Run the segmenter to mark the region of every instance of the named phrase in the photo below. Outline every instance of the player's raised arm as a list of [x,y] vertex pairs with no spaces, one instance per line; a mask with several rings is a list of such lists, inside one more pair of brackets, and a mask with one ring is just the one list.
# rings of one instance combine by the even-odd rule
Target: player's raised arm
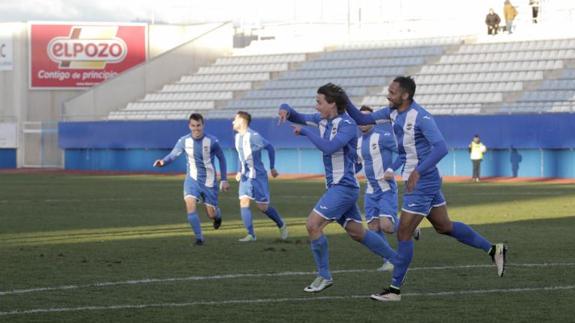
[[358,125],[360,125],[375,124],[376,122],[372,114],[365,114],[361,113],[359,109],[354,105],[347,94],[345,94],[346,108],[347,113],[355,120]]
[[319,118],[317,114],[303,114],[298,112],[287,103],[280,104],[278,115],[279,115],[279,123],[285,122],[286,120],[297,124],[307,125],[314,126],[318,127]]

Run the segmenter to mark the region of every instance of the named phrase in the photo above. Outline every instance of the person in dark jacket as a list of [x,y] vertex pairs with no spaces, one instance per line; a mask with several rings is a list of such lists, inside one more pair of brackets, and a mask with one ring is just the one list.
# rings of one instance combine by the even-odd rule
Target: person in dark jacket
[[487,24],[488,35],[495,35],[498,33],[499,25],[501,21],[500,17],[496,14],[492,8],[491,8],[486,16],[485,20],[486,26]]
[[539,12],[540,8],[540,1],[538,0],[529,0],[529,6],[531,6],[532,10],[532,21],[534,24],[538,23]]

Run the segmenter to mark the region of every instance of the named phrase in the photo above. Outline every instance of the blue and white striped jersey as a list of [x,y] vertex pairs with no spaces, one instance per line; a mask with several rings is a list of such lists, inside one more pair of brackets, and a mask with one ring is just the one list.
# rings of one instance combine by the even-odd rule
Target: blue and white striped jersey
[[390,190],[396,190],[397,188],[395,180],[384,180],[385,169],[392,168],[393,158],[393,154],[397,152],[397,144],[390,121],[387,123],[375,126],[372,130],[362,135],[358,140],[357,152],[359,160],[362,164],[362,172],[365,176],[367,185],[366,190],[366,194],[381,193]]
[[[413,101],[408,109],[400,113],[395,109],[388,107],[383,108],[369,115],[379,124],[387,122],[390,120],[393,122],[393,129],[397,139],[399,156],[404,163],[402,173],[403,180],[407,180],[414,169],[423,164],[430,156],[433,146],[438,144],[445,145],[445,141],[434,120],[431,114],[414,101]],[[418,167],[421,178],[435,179],[440,179],[439,171],[434,163],[428,167]]]
[[187,169],[187,175],[207,187],[217,187],[216,171],[214,165],[214,157],[218,157],[220,165],[221,179],[226,180],[227,176],[226,161],[222,150],[216,137],[206,134],[201,138],[195,139],[189,134],[180,138],[170,153],[163,160],[165,164],[169,164],[177,158],[184,152],[186,153]]
[[267,176],[267,172],[262,161],[262,149],[267,149],[270,162],[270,168],[274,168],[275,154],[273,147],[270,143],[257,132],[250,128],[248,128],[245,134],[236,133],[235,138],[235,147],[238,153],[240,168],[239,170],[242,175],[253,179],[257,177]]
[[357,159],[357,125],[353,119],[344,113],[330,120],[326,119],[321,119],[320,113],[310,114],[300,114],[290,107],[282,105],[282,109],[288,110],[288,120],[295,123],[304,124],[314,126],[319,128],[319,137],[336,147],[336,151],[332,151],[330,145],[322,145],[313,140],[318,136],[302,128],[302,134],[306,135],[323,153],[323,161],[325,170],[326,182],[327,187],[334,185],[343,185],[360,188],[355,175],[355,166]]

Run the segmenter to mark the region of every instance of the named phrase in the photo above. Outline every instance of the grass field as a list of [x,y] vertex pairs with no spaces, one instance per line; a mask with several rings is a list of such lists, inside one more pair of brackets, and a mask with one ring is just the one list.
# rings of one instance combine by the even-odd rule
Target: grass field
[[287,220],[290,232],[289,241],[278,241],[279,232],[270,220],[254,211],[257,242],[244,244],[236,241],[245,234],[239,215],[236,184],[219,198],[225,220],[217,232],[201,211],[206,245],[196,248],[186,220],[181,194],[182,176],[111,176],[44,174],[0,174],[0,321],[5,322],[219,322],[306,322],[329,321],[333,322],[528,321],[540,320],[560,322],[574,321],[575,278],[575,184],[523,183],[448,183],[443,186],[452,219],[466,222],[493,242],[503,241],[509,244],[509,266],[504,278],[498,278],[488,256],[478,250],[461,245],[451,238],[438,235],[425,222],[421,241],[416,243],[415,255],[402,292],[403,298],[400,303],[386,304],[370,301],[368,295],[389,284],[390,274],[375,271],[382,263],[364,247],[348,238],[336,223],[327,228],[335,286],[320,294],[308,295],[302,290],[314,277],[314,267],[305,232],[305,218],[323,191],[323,182],[314,180],[275,180],[271,182],[273,203]]

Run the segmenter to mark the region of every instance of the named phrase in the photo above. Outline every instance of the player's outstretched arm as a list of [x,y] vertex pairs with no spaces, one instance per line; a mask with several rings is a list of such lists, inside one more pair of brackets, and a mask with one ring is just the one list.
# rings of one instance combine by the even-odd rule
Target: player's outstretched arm
[[297,135],[302,135],[307,136],[312,143],[320,150],[326,154],[332,154],[344,147],[350,140],[356,136],[356,132],[355,127],[341,127],[339,131],[336,135],[332,140],[327,140],[320,137],[319,135],[307,128],[303,128],[299,126],[294,126],[294,133]]
[[154,162],[153,167],[162,167],[169,164],[179,157],[184,151],[184,146],[182,138],[180,138],[170,153],[163,158],[164,159],[157,160]]
[[278,114],[279,118],[278,124],[288,121],[298,124],[305,125],[318,126],[318,118],[317,114],[303,114],[298,112],[287,103],[284,103],[280,105]]
[[375,124],[376,122],[372,115],[373,114],[365,114],[361,113],[346,94],[345,96],[346,104],[346,110],[349,115],[355,120],[358,125],[360,125]]

